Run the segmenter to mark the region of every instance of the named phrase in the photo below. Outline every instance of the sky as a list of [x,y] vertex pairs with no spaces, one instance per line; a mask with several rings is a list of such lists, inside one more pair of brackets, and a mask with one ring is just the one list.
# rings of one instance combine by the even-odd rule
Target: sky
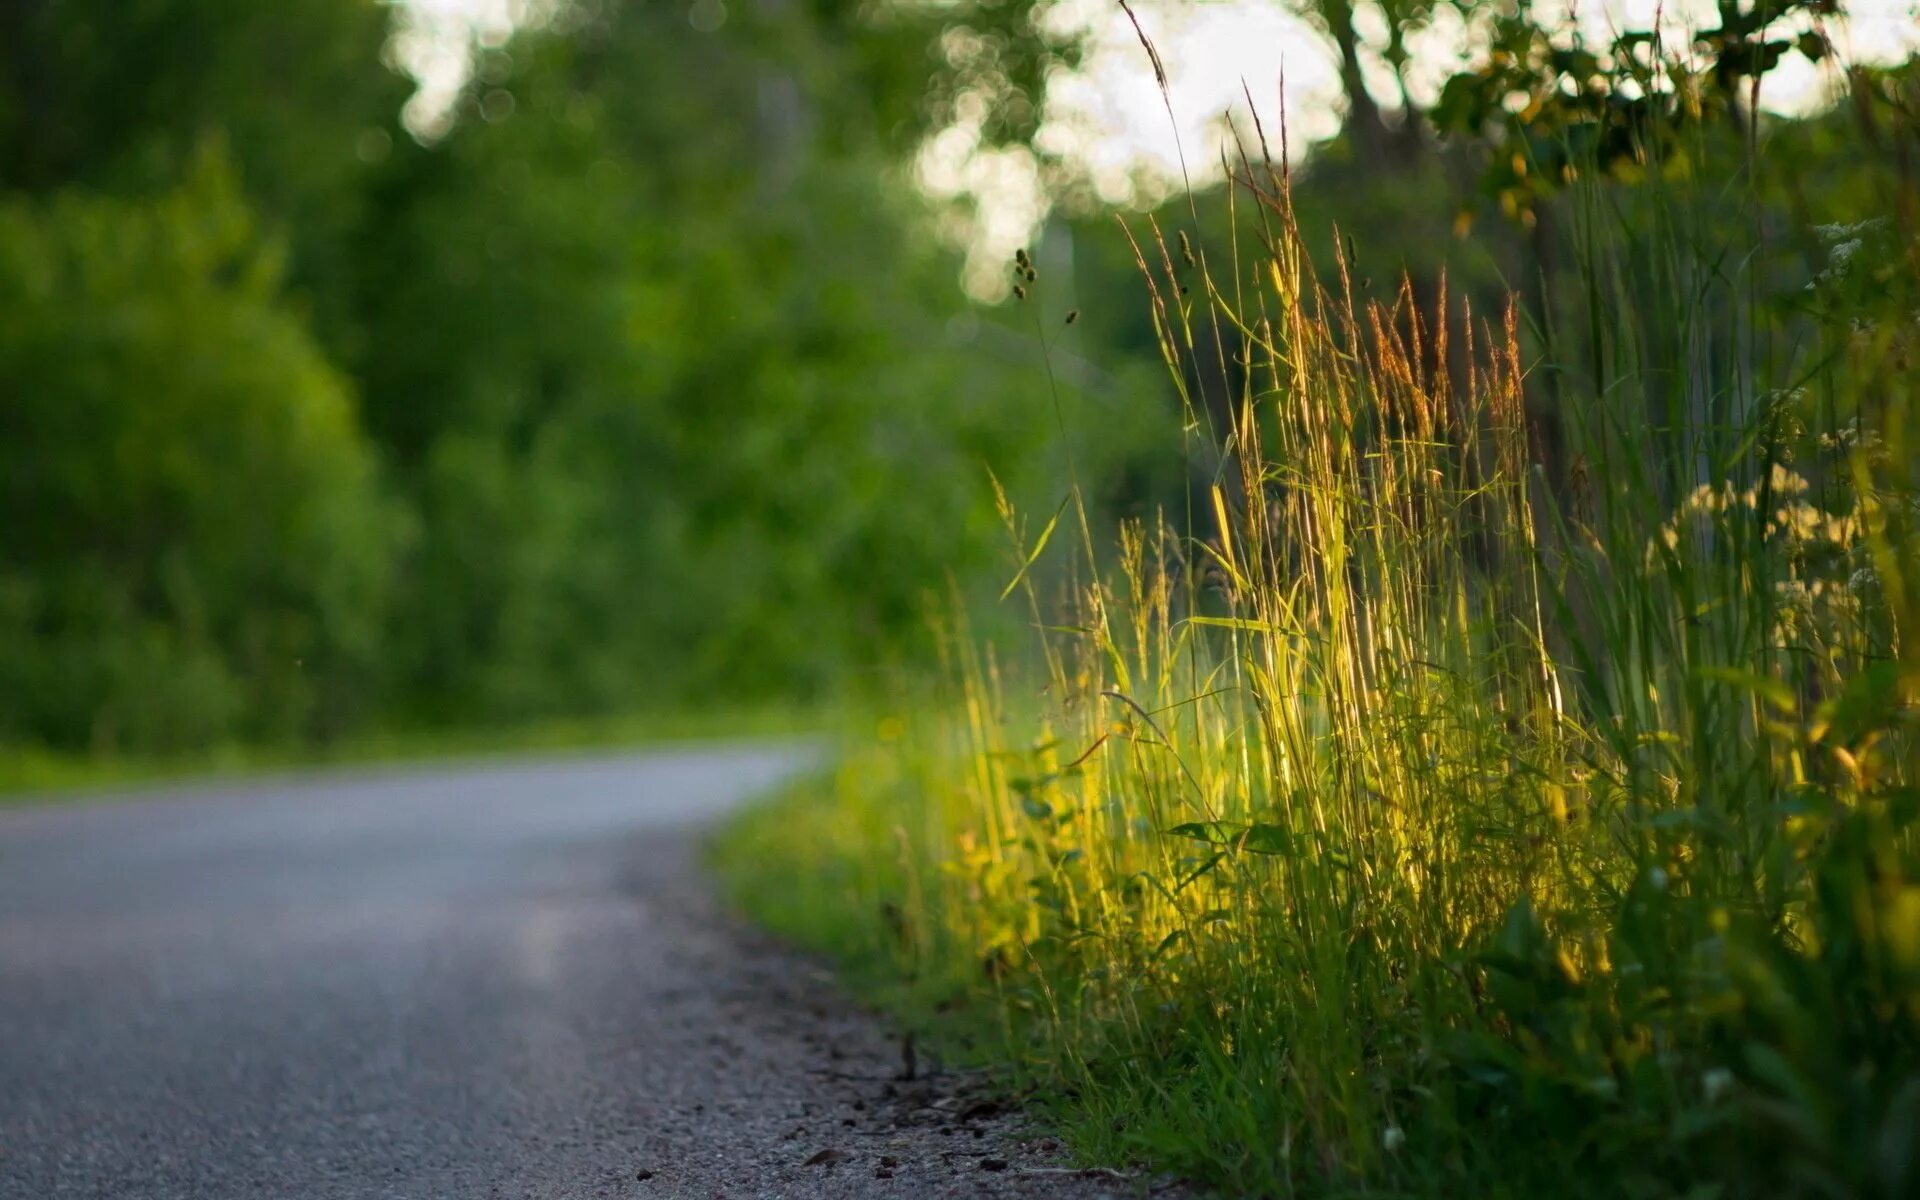
[[[1283,98],[1294,153],[1338,129],[1336,76],[1328,42],[1281,0],[1135,0],[1133,7],[1167,67],[1170,102],[1163,99],[1137,35],[1116,0],[1056,0],[1046,19],[1085,33],[1088,47],[1082,71],[1050,80],[1049,108],[1038,144],[1083,169],[1100,199],[1110,203],[1148,202],[1190,179],[1195,185],[1218,177],[1224,113],[1245,125],[1248,95],[1270,136],[1279,129]],[[1034,156],[1017,150],[990,150],[964,120],[928,141],[915,165],[920,186],[936,197],[979,200],[954,214],[951,234],[969,248],[968,289],[987,296],[1006,285],[1005,260],[1030,238],[1049,205]],[[421,83],[407,110],[408,127],[428,137],[444,129],[449,105],[467,78],[474,43],[497,43],[562,0],[402,0],[402,25],[393,54]],[[1920,49],[1920,0],[1844,0],[1848,23],[1828,29],[1839,53],[1820,68],[1793,54],[1763,82],[1762,105],[1779,112],[1803,111],[1819,106],[1834,82],[1835,62],[1894,61]],[[1617,30],[1714,24],[1714,0],[1558,0],[1570,21],[1597,38]],[[1457,23],[1440,22],[1416,43],[1415,99],[1431,96],[1471,46]],[[725,0],[649,0],[685,4],[693,28],[717,28]],[[1356,19],[1362,33],[1381,20],[1377,10],[1362,6]]]
[[[1210,126],[1222,112],[1247,108],[1243,85],[1252,95],[1270,132],[1277,126],[1282,71],[1292,128],[1305,142],[1332,133],[1339,119],[1331,107],[1337,89],[1331,51],[1324,38],[1277,0],[1144,0],[1134,6],[1167,67],[1181,142],[1212,157]],[[1179,164],[1172,127],[1137,36],[1115,0],[1064,0],[1094,37],[1085,73],[1055,86],[1054,103],[1090,127],[1085,154],[1099,170],[1115,173],[1108,199],[1120,199],[1125,187],[1116,174],[1143,163],[1173,175]],[[1891,61],[1920,48],[1920,18],[1914,0],[1842,0],[1850,14],[1848,26],[1833,31],[1843,59]],[[1557,7],[1595,39],[1623,30],[1651,28],[1656,19],[1672,31],[1718,23],[1713,0],[1559,0]],[[1791,54],[1763,83],[1762,106],[1784,112],[1806,111],[1822,102],[1832,73]],[[1442,23],[1416,42],[1415,99],[1429,100],[1469,47],[1458,22]],[[1363,34],[1381,21],[1377,10],[1362,5],[1356,20]],[[1372,64],[1377,96],[1391,93],[1390,79],[1381,64]],[[1535,9],[1552,12],[1544,0]]]

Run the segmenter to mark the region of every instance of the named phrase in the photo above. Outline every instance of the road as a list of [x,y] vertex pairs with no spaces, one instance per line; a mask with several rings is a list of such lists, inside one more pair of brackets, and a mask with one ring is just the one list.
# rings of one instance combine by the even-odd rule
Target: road
[[719,912],[696,867],[698,832],[717,816],[796,770],[808,753],[788,745],[344,775],[173,791],[110,804],[65,804],[0,812],[0,1198],[354,1198],[1099,1194],[1113,1187],[1048,1165],[1043,1147],[1015,1143],[991,1107],[956,1096],[952,1084],[901,1078],[899,1046],[834,992],[817,966],[738,929]]

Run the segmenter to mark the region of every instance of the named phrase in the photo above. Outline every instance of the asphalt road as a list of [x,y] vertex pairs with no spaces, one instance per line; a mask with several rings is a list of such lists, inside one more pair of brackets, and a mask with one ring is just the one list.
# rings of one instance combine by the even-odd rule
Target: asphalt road
[[0,811],[0,1198],[52,1198],[534,1197],[1101,1194],[1112,1185],[1065,1174],[995,1125],[994,1108],[954,1094],[951,1084],[902,1078],[899,1045],[834,993],[819,968],[741,930],[719,912],[695,865],[701,826],[796,769],[804,749],[769,746],[345,776],[174,791],[113,804],[70,804]]

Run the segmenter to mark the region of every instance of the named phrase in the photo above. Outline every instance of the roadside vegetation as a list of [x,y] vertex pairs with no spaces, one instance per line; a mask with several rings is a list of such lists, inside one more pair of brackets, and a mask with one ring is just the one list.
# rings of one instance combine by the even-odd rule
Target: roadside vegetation
[[[0,791],[297,761],[601,741],[874,705],[835,771],[725,832],[718,862],[748,911],[826,951],[936,1048],[1005,1070],[1090,1161],[1161,1168],[1252,1195],[1912,1196],[1920,1193],[1920,508],[1920,62],[1841,62],[1833,0],[1723,0],[1693,29],[1599,27],[1532,0],[1285,0],[1330,72],[1317,141],[1237,108],[1224,154],[1191,144],[1168,179],[1093,135],[1083,63],[1119,37],[1179,115],[1153,31],[1203,6],[1022,0],[529,0],[505,23],[428,31],[425,6],[364,0],[25,0],[0,7]],[[1783,116],[1761,103],[1789,68],[1833,85],[1827,107]],[[980,246],[1031,217],[1033,242],[987,278]],[[1883,7],[1854,42],[1883,52],[1909,31]]]
[[[1524,270],[1490,304],[1411,257],[1392,276],[1359,266],[1365,238],[1308,222],[1350,202],[1339,162],[1293,176],[1268,131],[1245,130],[1232,188],[1128,223],[1139,291],[1185,414],[1164,452],[1203,469],[1175,501],[1103,538],[1078,485],[1058,511],[1002,509],[1011,549],[1006,598],[1031,625],[1024,639],[977,636],[960,610],[943,622],[946,671],[856,742],[834,774],[741,821],[715,848],[739,900],[772,926],[837,955],[860,986],[949,1053],[1000,1069],[1090,1163],[1168,1170],[1248,1196],[1908,1197],[1920,1183],[1920,359],[1913,69],[1857,75],[1845,106],[1801,121],[1769,121],[1736,101],[1765,62],[1648,60],[1631,34],[1584,63],[1546,30],[1451,84],[1430,128],[1455,131],[1446,167],[1478,166],[1483,207],[1512,221]],[[1011,265],[1045,328],[1069,321],[1026,255]]]

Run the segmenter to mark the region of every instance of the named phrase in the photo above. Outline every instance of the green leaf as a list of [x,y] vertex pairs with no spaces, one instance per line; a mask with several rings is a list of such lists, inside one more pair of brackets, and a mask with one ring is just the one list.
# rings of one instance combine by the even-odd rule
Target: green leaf
[[1920,786],[1906,785],[1888,788],[1877,795],[1886,806],[1888,814],[1896,829],[1903,829],[1920,815]]
[[1175,826],[1165,831],[1169,836],[1186,837],[1217,845],[1224,843],[1232,838],[1237,828],[1221,822],[1191,822]]
[[1071,494],[1061,501],[1040,534],[1034,545],[1015,575],[1000,593],[999,600],[1004,601],[1022,581],[1044,550],[1056,528],[1065,508],[1071,499]]
[[1164,937],[1156,946],[1149,956],[1150,961],[1156,961],[1162,957],[1172,948],[1180,942],[1187,939],[1187,932],[1183,929],[1176,929]]
[[1839,696],[1821,705],[1812,731],[1814,738],[1849,745],[1867,733],[1890,724],[1898,709],[1900,698],[1900,676],[1898,663],[1880,661],[1853,677]]
[[1302,854],[1301,842],[1292,832],[1281,826],[1272,824],[1256,823],[1248,828],[1237,842],[1238,847],[1253,853],[1297,857]]
[[1796,698],[1791,688],[1780,680],[1735,668],[1719,667],[1702,667],[1695,672],[1697,678],[1708,681],[1722,683],[1753,694],[1783,713],[1792,713],[1796,707]]
[[1241,618],[1193,616],[1186,618],[1185,623],[1191,625],[1225,628],[1258,633],[1272,634],[1280,632],[1272,623]]
[[1283,826],[1264,823],[1241,825],[1227,822],[1209,821],[1184,823],[1166,830],[1166,835],[1189,838],[1231,850],[1271,855],[1300,856],[1303,852],[1301,839]]
[[1175,888],[1176,892],[1184,888],[1215,869],[1227,856],[1227,850],[1222,850],[1211,855],[1208,859],[1179,881]]

